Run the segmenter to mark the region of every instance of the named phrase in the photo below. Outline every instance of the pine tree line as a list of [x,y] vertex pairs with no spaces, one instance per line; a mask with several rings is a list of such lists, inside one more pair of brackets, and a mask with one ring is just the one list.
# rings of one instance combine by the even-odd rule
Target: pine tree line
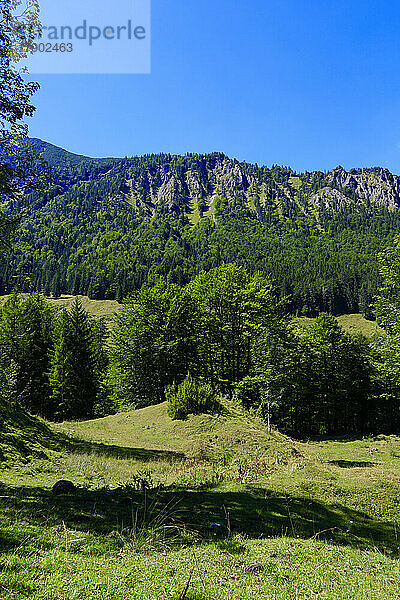
[[101,321],[97,321],[84,310],[79,300],[75,300],[70,310],[57,311],[39,294],[35,293],[25,297],[14,293],[7,301],[1,311],[0,320],[0,373],[3,398],[20,405],[30,412],[49,419],[58,420],[70,418],[90,418],[100,409],[103,381],[107,364],[107,358],[105,350],[106,330],[105,326]]

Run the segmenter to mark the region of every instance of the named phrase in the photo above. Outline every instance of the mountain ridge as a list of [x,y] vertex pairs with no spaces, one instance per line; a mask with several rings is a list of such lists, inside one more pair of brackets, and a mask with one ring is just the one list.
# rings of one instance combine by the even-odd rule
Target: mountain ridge
[[156,154],[125,158],[93,158],[75,154],[38,139],[31,139],[31,144],[53,168],[78,165],[103,165],[112,168],[118,165],[126,165],[126,176],[120,187],[120,199],[125,200],[143,214],[152,215],[156,206],[162,204],[189,215],[198,209],[200,217],[211,210],[216,196],[221,195],[234,202],[244,202],[260,216],[273,206],[279,212],[290,217],[293,211],[297,214],[340,210],[349,206],[369,208],[373,206],[384,207],[390,210],[400,210],[400,177],[381,167],[345,170],[341,165],[327,172],[317,171],[298,173],[290,168],[274,165],[270,168],[233,159],[222,153],[176,155],[166,154]]
[[263,167],[232,159],[221,153],[177,155],[162,154],[128,158],[92,158],[74,154],[40,140],[32,140],[32,144],[40,155],[48,161],[54,179],[48,188],[34,191],[9,204],[9,210],[19,218],[20,226],[5,267],[0,274],[0,294],[8,294],[14,287],[34,289],[57,296],[61,293],[78,294],[96,299],[120,299],[159,276],[167,277],[182,286],[199,272],[231,261],[243,266],[251,273],[259,272],[275,281],[278,297],[289,298],[288,311],[312,317],[322,309],[337,314],[362,312],[370,316],[370,307],[379,285],[378,254],[400,234],[400,178],[381,167],[346,170],[340,166],[327,173],[318,171],[298,173],[287,167]]

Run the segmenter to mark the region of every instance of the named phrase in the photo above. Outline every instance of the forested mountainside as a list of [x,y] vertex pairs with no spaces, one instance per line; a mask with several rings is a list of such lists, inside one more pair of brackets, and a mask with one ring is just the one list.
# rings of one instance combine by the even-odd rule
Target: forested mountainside
[[237,161],[222,154],[176,156],[164,154],[118,159],[112,158],[94,159],[70,153],[40,140],[32,139],[30,144],[49,163],[54,181],[46,192],[33,192],[8,208],[19,217],[20,225],[6,268],[1,272],[0,292],[5,293],[26,279],[32,288],[56,296],[63,292],[88,295],[93,298],[120,298],[158,275],[169,275],[173,282],[185,284],[197,273],[227,262],[235,262],[246,267],[250,273],[260,271],[273,279],[280,296],[289,296],[288,308],[295,313],[312,315],[323,309],[335,313],[360,311],[366,313],[379,284],[376,256],[400,233],[400,178],[383,168],[354,169],[349,172],[339,167],[328,173],[316,172],[297,173],[286,167],[275,166],[269,168]]

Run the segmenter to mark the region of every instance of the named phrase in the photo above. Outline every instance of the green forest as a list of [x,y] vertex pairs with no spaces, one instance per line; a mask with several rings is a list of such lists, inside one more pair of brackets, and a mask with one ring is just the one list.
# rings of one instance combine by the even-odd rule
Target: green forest
[[[29,136],[25,120],[36,112],[31,100],[40,84],[26,80],[15,64],[30,53],[29,42],[40,25],[36,1],[31,11],[17,17],[9,5],[1,8],[3,18],[0,44],[2,99],[0,106],[0,252],[4,262],[0,271],[0,294],[10,296],[0,311],[0,392],[3,401],[22,405],[28,412],[54,421],[91,418],[168,401],[169,416],[183,420],[190,414],[219,411],[219,399],[229,398],[278,429],[295,436],[400,430],[398,405],[400,378],[397,365],[399,328],[400,178],[382,167],[345,170],[341,165],[330,171],[297,172],[287,166],[267,166],[238,161],[218,152],[207,154],[150,154],[128,158],[92,158],[76,154]],[[70,309],[57,310],[46,298],[58,299],[64,293],[124,303],[111,325],[89,315],[77,298]],[[345,333],[334,316],[356,312],[377,321],[383,333],[370,339]],[[294,325],[294,316],[315,317],[313,325],[304,331]]]
[[288,315],[286,302],[280,299],[272,283],[260,273],[252,275],[242,266],[228,264],[200,273],[184,286],[162,277],[128,296],[110,331],[103,320],[91,317],[77,298],[69,310],[55,308],[40,293],[23,294],[13,293],[2,307],[0,323],[0,376],[3,401],[18,403],[31,413],[55,421],[92,418],[168,401],[168,412],[173,419],[185,419],[190,414],[219,413],[219,398],[228,397],[265,421],[266,425],[298,437],[355,433],[400,432],[400,414],[398,407],[400,392],[399,352],[400,306],[398,262],[400,244],[399,240],[392,251],[381,256],[380,269],[384,281],[375,308],[379,323],[385,331],[371,339],[346,333],[332,314],[321,313],[310,328],[300,329]]
[[[30,140],[26,147],[33,155],[33,172],[45,175],[24,188],[24,193],[8,201],[6,214],[12,249],[1,272],[1,292],[10,294],[0,313],[2,400],[20,404],[29,412],[53,421],[94,418],[168,401],[168,414],[174,419],[185,419],[191,414],[219,412],[221,398],[228,398],[265,421],[266,426],[298,437],[400,431],[398,354],[399,300],[397,296],[400,216],[390,203],[398,180],[384,168],[297,174],[289,168],[252,165],[232,160],[222,154],[177,156],[163,155],[126,159],[92,159],[70,153],[39,140]],[[57,310],[46,298],[58,299],[63,293],[120,301],[123,307],[111,325],[92,317],[77,299],[70,309]],[[372,338],[345,333],[334,316],[359,311],[369,319],[377,319],[383,333]],[[292,319],[297,315],[317,318],[311,327],[301,330]]]
[[276,166],[267,168],[231,160],[222,154],[177,156],[155,155],[127,159],[91,159],[74,155],[38,140],[30,140],[35,152],[49,164],[53,183],[44,189],[25,192],[23,199],[9,202],[9,209],[18,222],[18,234],[13,241],[13,250],[0,274],[0,293],[10,293],[16,284],[24,291],[36,291],[57,297],[62,293],[81,294],[97,299],[122,299],[147,283],[153,284],[160,275],[181,286],[187,285],[197,274],[231,262],[242,266],[252,275],[259,273],[272,280],[280,299],[285,300],[288,313],[315,316],[322,311],[337,315],[358,311],[371,318],[371,307],[381,282],[377,262],[379,252],[391,246],[400,229],[400,215],[390,204],[390,195],[396,193],[397,178],[384,169],[364,169],[347,173],[341,167],[329,173],[318,172],[298,174],[290,169]]

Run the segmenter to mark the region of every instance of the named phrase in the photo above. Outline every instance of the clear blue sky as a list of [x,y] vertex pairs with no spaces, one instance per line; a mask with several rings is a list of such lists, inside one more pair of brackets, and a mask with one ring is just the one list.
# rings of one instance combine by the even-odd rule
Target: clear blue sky
[[118,156],[165,152],[177,153],[221,151],[238,159],[269,165],[273,163],[289,165],[298,170],[330,169],[341,163],[344,167],[382,165],[400,174],[400,1],[354,0],[254,0],[250,2],[230,0],[152,0],[152,75],[52,75],[37,77],[43,89],[35,96],[36,114],[30,121],[30,134],[75,152],[95,156]]

